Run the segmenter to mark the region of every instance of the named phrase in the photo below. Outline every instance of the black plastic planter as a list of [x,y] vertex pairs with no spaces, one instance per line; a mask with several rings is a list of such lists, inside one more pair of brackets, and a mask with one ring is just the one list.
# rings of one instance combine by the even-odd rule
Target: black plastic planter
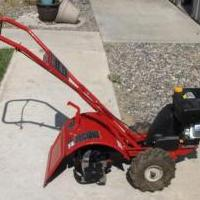
[[54,21],[58,13],[59,5],[61,3],[57,2],[56,3],[49,5],[45,5],[39,2],[38,1],[37,6],[39,17],[40,20],[46,22],[50,22]]

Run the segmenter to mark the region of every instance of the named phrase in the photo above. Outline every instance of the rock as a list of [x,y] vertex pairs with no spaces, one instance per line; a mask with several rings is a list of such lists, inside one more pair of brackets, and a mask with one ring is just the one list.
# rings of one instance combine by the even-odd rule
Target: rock
[[200,44],[169,44],[147,43],[105,43],[104,47],[106,51],[109,65],[111,73],[120,76],[121,85],[114,83],[115,91],[118,101],[122,118],[126,119],[127,112],[133,117],[131,118],[140,121],[145,121],[152,122],[152,121],[162,107],[168,103],[172,102],[171,96],[175,85],[182,85],[188,87],[200,87],[200,81],[199,77],[200,71]]

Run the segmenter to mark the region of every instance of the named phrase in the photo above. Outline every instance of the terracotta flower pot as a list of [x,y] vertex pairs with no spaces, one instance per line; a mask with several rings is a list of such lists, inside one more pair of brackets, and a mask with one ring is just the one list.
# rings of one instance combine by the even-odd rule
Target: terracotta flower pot
[[58,23],[67,23],[76,24],[78,21],[79,16],[80,12],[69,0],[63,0],[60,5],[59,8],[57,16],[55,21]]

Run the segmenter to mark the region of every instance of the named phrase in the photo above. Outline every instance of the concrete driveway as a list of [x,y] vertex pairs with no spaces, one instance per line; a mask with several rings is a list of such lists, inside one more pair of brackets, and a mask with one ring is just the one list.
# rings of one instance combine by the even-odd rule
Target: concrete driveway
[[125,42],[129,41],[136,42],[174,42],[193,43],[200,42],[200,26],[197,24],[189,17],[167,0],[101,0],[91,0],[92,5],[100,30],[102,37],[105,42]]
[[[121,171],[115,168],[112,169],[112,173],[108,174],[108,181],[106,186],[88,185],[81,185],[76,182],[73,177],[72,168],[64,172],[45,188],[42,188],[45,170],[48,151],[50,146],[58,134],[58,130],[56,130],[55,115],[65,116],[69,117],[73,115],[74,111],[66,107],[66,103],[70,100],[81,106],[83,112],[91,109],[75,94],[62,83],[60,82],[19,53],[15,53],[5,78],[0,89],[0,107],[1,115],[5,114],[5,119],[6,123],[21,120],[23,115],[23,120],[35,122],[31,123],[23,124],[23,129],[20,129],[20,124],[14,125],[0,122],[0,198],[6,200],[20,199],[23,200],[61,200],[68,199],[77,200],[81,199],[84,200],[88,199],[101,200],[107,199],[114,200],[119,200],[123,199],[128,200],[181,200],[200,199],[199,189],[200,181],[200,159],[188,160],[177,164],[177,169],[176,178],[172,180],[172,184],[167,188],[160,192],[150,193],[149,192],[143,193],[131,187],[126,179],[126,171]],[[195,42],[199,41],[199,27],[193,22],[166,1],[159,1],[141,0],[134,4],[135,0],[130,1],[126,0],[122,1],[100,0],[92,0],[92,4],[98,21],[104,41],[127,41],[186,42],[191,41]],[[107,61],[99,33],[56,31],[38,31],[39,35],[50,47],[55,53],[83,83],[91,89],[102,101],[107,106],[119,117],[119,113],[112,85],[107,78],[109,72]],[[24,35],[14,30],[7,30],[6,33],[12,38],[18,38],[19,41],[31,47],[32,50],[41,55],[41,50],[27,40]],[[158,9],[163,7],[169,14],[168,18],[165,13],[165,26],[159,21],[164,14]],[[152,17],[148,21],[145,10],[139,9],[146,2],[146,11],[152,12]],[[149,26],[143,30],[144,26],[140,18],[138,19],[137,12],[140,12],[142,17],[147,20],[145,24]],[[12,99],[13,100],[9,105],[6,113],[4,113],[5,104]],[[127,20],[127,15],[133,16]],[[153,28],[150,22],[155,23]],[[31,101],[32,98],[40,101]],[[174,23],[173,17],[177,17]],[[155,1],[159,5],[154,5]],[[0,43],[0,47],[4,46]],[[20,99],[23,101],[15,101]]]
[[[9,200],[14,199],[28,199],[33,200],[52,199],[85,199],[96,194],[101,196],[103,188],[95,186],[84,186],[80,185],[75,181],[71,170],[63,174],[45,188],[42,187],[43,183],[48,153],[50,146],[58,134],[58,130],[56,130],[55,116],[59,117],[59,122],[64,113],[67,117],[73,116],[75,111],[67,106],[67,102],[71,101],[80,106],[82,112],[91,110],[88,105],[79,98],[79,96],[61,82],[45,71],[20,53],[15,53],[0,89],[0,104],[1,116],[5,113],[4,123],[0,121],[0,187],[1,199]],[[108,106],[118,117],[119,113],[111,82],[106,78],[109,72],[106,58],[99,33],[74,32],[58,31],[37,31],[38,34],[78,78],[100,98],[104,104]],[[11,38],[16,38],[24,44],[30,47],[33,51],[41,56],[42,52],[40,48],[36,48],[34,44],[30,42],[24,34],[15,30],[7,30],[5,34]],[[23,129],[14,124],[5,124],[7,123],[21,120],[31,122],[23,125]],[[5,111],[4,109],[7,102],[12,100]],[[97,188],[95,190],[91,190],[91,187]]]
[[[139,200],[156,200],[160,199],[167,200],[182,200],[199,199],[200,169],[199,171],[200,159],[188,160],[177,164],[177,170],[176,177],[168,188],[161,192],[149,193],[150,192],[143,193],[131,187],[126,179],[126,171],[121,171],[115,168],[112,169],[112,173],[108,174],[108,181],[106,186],[88,185],[80,185],[74,179],[72,169],[68,169],[58,177],[45,188],[42,187],[45,170],[48,151],[50,146],[58,134],[58,130],[55,130],[55,115],[62,113],[67,116],[72,116],[74,111],[66,107],[66,102],[70,100],[81,106],[82,111],[90,110],[88,106],[75,94],[62,83],[57,80],[42,69],[19,53],[15,53],[5,78],[1,86],[0,107],[2,116],[6,102],[13,100],[8,106],[5,116],[5,122],[11,122],[21,120],[31,121],[35,123],[22,124],[23,129],[20,129],[20,124],[17,125],[0,122],[0,187],[1,199],[10,200],[15,199],[28,200],[41,200],[46,199],[50,200],[79,199],[92,199],[96,200],[111,199],[119,200],[123,199],[130,200],[134,199]],[[80,79],[119,117],[119,113],[111,82],[107,80],[108,69],[107,62],[99,34],[97,33],[38,31],[38,33],[41,37],[76,75]],[[17,35],[18,40],[30,46],[32,50],[41,55],[41,50],[37,48],[27,40],[20,34],[14,30],[8,30],[7,33],[11,38]],[[59,35],[59,39],[53,41],[52,38]],[[43,102],[30,101],[30,99],[35,99]]]

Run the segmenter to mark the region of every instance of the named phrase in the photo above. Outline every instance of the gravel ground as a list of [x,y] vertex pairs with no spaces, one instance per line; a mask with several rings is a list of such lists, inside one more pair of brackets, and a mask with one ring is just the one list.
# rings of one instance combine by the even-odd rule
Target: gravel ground
[[80,22],[77,24],[58,24],[54,22],[50,23],[43,22],[39,20],[36,6],[32,6],[25,4],[22,2],[13,6],[9,6],[6,4],[3,6],[1,6],[0,10],[4,10],[3,12],[8,16],[15,18],[20,22],[34,29],[42,29],[63,30],[84,31],[98,31],[98,27],[91,7],[90,2],[89,0],[71,0],[71,1],[80,11]]
[[5,4],[3,5],[5,6],[0,6],[0,13],[3,9],[3,13],[4,13],[8,16],[10,16],[17,19],[19,22],[23,22],[23,23],[31,28],[36,29],[44,29],[63,30],[84,31],[98,31],[98,27],[91,7],[90,2],[89,0],[71,0],[71,1],[80,11],[80,23],[76,24],[77,25],[67,24],[58,24],[54,22],[52,23],[46,23],[42,22],[38,19],[38,15],[36,6],[32,6],[25,4],[21,0],[19,3],[12,6]]
[[143,43],[108,43],[104,45],[107,55],[111,73],[109,77],[114,83],[115,90],[122,118],[129,126],[135,122],[151,122],[163,105],[172,102],[171,96],[173,92],[173,87],[176,85],[182,85],[188,87],[200,87],[200,80],[199,76],[200,72],[200,44],[157,44],[153,43],[149,44]]
[[93,11],[89,0],[72,0],[72,2],[80,11],[80,17],[86,20],[85,21],[82,26],[75,28],[79,31],[99,31]]
[[6,3],[6,2],[1,4],[0,7],[0,13],[5,14],[3,15],[9,16],[13,18],[17,18],[25,13],[30,13],[33,9],[34,6],[32,6],[28,5],[21,0],[20,2],[20,0],[16,0],[11,3]]

